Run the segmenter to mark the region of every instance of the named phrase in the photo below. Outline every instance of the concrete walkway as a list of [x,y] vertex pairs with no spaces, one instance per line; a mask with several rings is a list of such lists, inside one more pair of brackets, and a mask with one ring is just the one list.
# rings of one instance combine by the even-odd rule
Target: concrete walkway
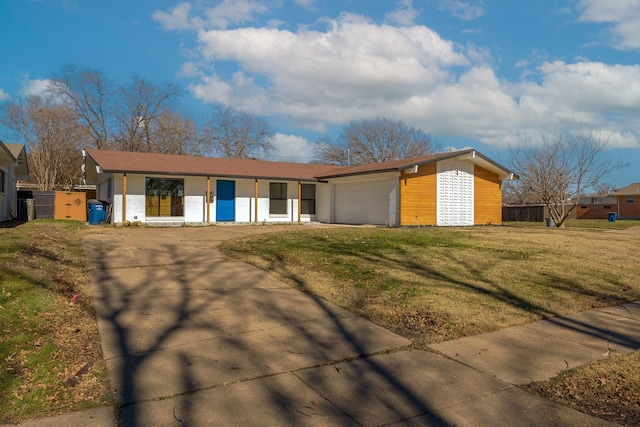
[[603,356],[606,351],[621,353],[640,348],[640,304],[585,313],[435,345],[432,352],[408,349],[409,341],[329,303],[292,289],[259,269],[229,259],[215,250],[219,241],[260,232],[279,232],[285,227],[223,226],[206,228],[150,229],[108,229],[85,240],[85,251],[93,271],[96,309],[102,344],[112,386],[119,402],[118,409],[104,408],[24,423],[28,426],[71,425],[102,426],[300,425],[307,426],[449,425],[466,426],[596,426],[613,425],[519,390],[515,385],[548,378],[562,370]]

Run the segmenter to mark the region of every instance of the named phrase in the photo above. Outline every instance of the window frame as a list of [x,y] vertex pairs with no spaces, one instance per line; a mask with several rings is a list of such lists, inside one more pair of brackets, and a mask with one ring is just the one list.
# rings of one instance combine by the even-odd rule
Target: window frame
[[635,204],[635,196],[626,196],[626,204]]
[[[154,218],[177,218],[184,217],[184,178],[145,177],[145,217]],[[151,203],[151,198],[157,198],[157,209],[155,203]],[[170,199],[168,204],[162,201],[168,198]],[[170,185],[173,183],[177,185]],[[168,208],[168,215],[166,210]]]
[[7,176],[7,173],[2,169],[0,169],[0,194],[6,194]]
[[[301,198],[300,196],[301,209],[300,211],[302,215],[316,215],[316,184],[309,184],[303,183],[305,184],[301,184]],[[313,197],[305,197],[305,188],[308,189],[313,188]],[[312,205],[312,209],[308,208]]]
[[269,216],[288,216],[288,187],[286,182],[269,182]]
[[[111,178],[109,178],[107,182],[107,199],[111,200],[113,196],[113,179]],[[146,196],[146,190],[145,192],[145,198]]]

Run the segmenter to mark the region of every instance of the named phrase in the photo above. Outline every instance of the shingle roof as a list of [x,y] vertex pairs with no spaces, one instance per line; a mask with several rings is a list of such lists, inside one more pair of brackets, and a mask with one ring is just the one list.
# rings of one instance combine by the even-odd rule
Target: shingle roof
[[350,167],[318,164],[310,164],[279,162],[259,160],[220,158],[117,151],[106,151],[87,148],[86,153],[105,173],[137,173],[194,176],[214,176],[234,178],[250,178],[313,181],[350,176],[403,170],[418,165],[418,166],[450,158],[467,157],[499,173],[512,174],[510,171],[472,149],[436,154],[417,158],[397,160]]
[[4,143],[4,144],[17,161],[20,155],[25,149],[25,145],[21,144],[9,143]]
[[7,158],[8,162],[15,163],[16,161],[16,155],[14,155],[13,150],[11,150],[9,146],[13,144],[7,144],[0,140],[0,151],[1,149],[0,155],[2,155]]
[[25,145],[23,144],[4,143],[3,141],[0,141],[0,162],[6,165],[15,167],[16,174],[16,178],[22,180],[27,180],[29,177],[29,171],[27,162]]
[[640,195],[640,183],[633,183],[628,186],[624,187],[613,192],[609,195],[615,196]]
[[383,162],[357,166],[336,170],[318,177],[324,179],[383,172],[392,171],[399,171],[410,168],[417,165],[419,166],[443,160],[467,156],[474,159],[481,160],[484,167],[489,167],[500,173],[511,174],[510,170],[502,166],[483,155],[473,149],[463,150],[439,153],[421,157]]
[[327,165],[278,162],[259,160],[220,158],[135,152],[107,151],[92,149],[87,149],[86,152],[104,172],[113,173],[139,173],[196,176],[215,176],[224,177],[316,181],[317,176],[334,171],[345,167]]

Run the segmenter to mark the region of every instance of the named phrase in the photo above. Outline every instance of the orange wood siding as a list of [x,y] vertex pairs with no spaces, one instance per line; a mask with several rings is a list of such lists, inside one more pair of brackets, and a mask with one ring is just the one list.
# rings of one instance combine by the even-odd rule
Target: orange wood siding
[[488,171],[476,165],[474,166],[474,224],[498,224],[502,223],[502,192],[501,183],[497,174]]
[[54,219],[63,219],[76,220],[86,222],[87,220],[87,214],[86,193],[82,192],[71,192],[55,191],[55,200]]
[[420,166],[417,174],[406,174],[402,172],[400,178],[400,226],[423,225],[435,225],[437,221],[436,213],[437,197],[436,163]]

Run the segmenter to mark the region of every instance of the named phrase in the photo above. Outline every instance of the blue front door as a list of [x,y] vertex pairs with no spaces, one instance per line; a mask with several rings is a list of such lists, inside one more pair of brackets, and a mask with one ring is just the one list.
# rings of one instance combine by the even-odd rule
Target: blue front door
[[216,221],[235,221],[235,181],[217,180],[216,185],[216,192],[217,196],[216,203]]

